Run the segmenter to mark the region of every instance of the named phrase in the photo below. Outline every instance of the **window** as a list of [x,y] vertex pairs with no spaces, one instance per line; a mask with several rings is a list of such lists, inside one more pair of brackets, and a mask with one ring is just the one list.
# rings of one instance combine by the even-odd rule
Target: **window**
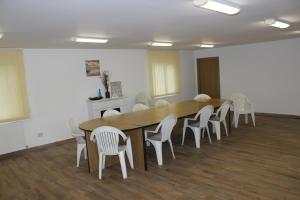
[[21,50],[0,50],[0,123],[5,122],[14,121],[27,118],[29,117],[29,112],[27,95],[26,88],[25,76],[23,62],[23,54]]
[[150,79],[151,96],[154,97],[173,95],[179,93],[180,87],[179,89],[180,84],[179,67],[179,56],[177,51],[148,51],[149,81]]

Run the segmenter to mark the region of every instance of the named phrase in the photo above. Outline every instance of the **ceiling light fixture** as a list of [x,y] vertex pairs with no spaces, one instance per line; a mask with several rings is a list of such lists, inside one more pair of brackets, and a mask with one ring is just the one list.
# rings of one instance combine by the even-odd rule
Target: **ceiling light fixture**
[[268,26],[272,26],[278,28],[284,29],[289,27],[290,25],[290,24],[280,21],[278,21],[274,19],[267,19],[266,21],[265,19],[265,24],[270,25]]
[[0,39],[2,39],[4,35],[3,33],[0,33]]
[[153,42],[149,45],[153,46],[168,47],[172,46],[174,44],[167,42]]
[[230,15],[234,15],[239,13],[240,12],[240,8],[236,5],[230,2],[223,0],[194,0],[193,2],[194,6],[199,7],[205,8],[208,9],[219,12],[224,13]]
[[211,44],[200,44],[200,47],[205,48],[212,48],[216,46],[212,44]]
[[108,39],[93,38],[89,38],[77,37],[78,38],[74,38],[73,41],[77,42],[88,43],[107,43],[108,41]]

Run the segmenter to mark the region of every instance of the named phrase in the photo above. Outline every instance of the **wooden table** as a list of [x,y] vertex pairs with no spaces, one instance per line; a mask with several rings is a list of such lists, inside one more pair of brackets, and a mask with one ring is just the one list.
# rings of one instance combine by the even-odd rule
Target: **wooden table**
[[[182,119],[187,116],[192,115],[196,113],[203,107],[210,104],[215,107],[219,107],[225,100],[219,99],[213,99],[207,102],[199,102],[192,100],[184,101],[172,104],[168,106],[161,107],[155,108],[151,108],[147,110],[127,113],[116,116],[105,118],[90,120],[79,125],[79,127],[85,132],[85,135],[87,146],[89,169],[91,175],[98,176],[98,152],[97,148],[96,143],[90,141],[90,135],[93,130],[98,127],[103,126],[112,126],[117,128],[123,131],[127,135],[131,137],[132,146],[134,163],[135,168],[147,170],[146,157],[145,151],[144,136],[144,128],[160,123],[160,121],[170,113],[174,113],[179,119],[177,124],[174,130],[178,130],[182,136]],[[109,165],[115,162],[116,159],[107,156],[106,164]],[[229,117],[229,133],[230,131],[230,115]]]

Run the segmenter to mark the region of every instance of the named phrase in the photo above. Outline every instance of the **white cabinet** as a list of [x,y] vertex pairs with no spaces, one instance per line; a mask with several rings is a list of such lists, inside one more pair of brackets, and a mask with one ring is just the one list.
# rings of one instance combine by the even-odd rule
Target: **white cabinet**
[[93,101],[89,100],[87,100],[88,109],[88,113],[89,119],[101,118],[101,112],[110,109],[115,109],[119,108],[121,112],[124,112],[126,106],[128,102],[128,97],[119,97],[117,98],[112,98],[97,100]]

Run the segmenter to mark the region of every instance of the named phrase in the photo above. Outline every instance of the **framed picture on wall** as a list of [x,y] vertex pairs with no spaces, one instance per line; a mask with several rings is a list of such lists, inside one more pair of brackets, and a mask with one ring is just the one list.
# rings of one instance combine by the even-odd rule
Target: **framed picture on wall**
[[85,61],[86,71],[86,75],[89,76],[100,76],[100,60],[87,60]]
[[121,97],[123,96],[122,91],[121,81],[114,81],[116,82],[112,82],[110,83],[111,89],[111,94],[112,98]]

